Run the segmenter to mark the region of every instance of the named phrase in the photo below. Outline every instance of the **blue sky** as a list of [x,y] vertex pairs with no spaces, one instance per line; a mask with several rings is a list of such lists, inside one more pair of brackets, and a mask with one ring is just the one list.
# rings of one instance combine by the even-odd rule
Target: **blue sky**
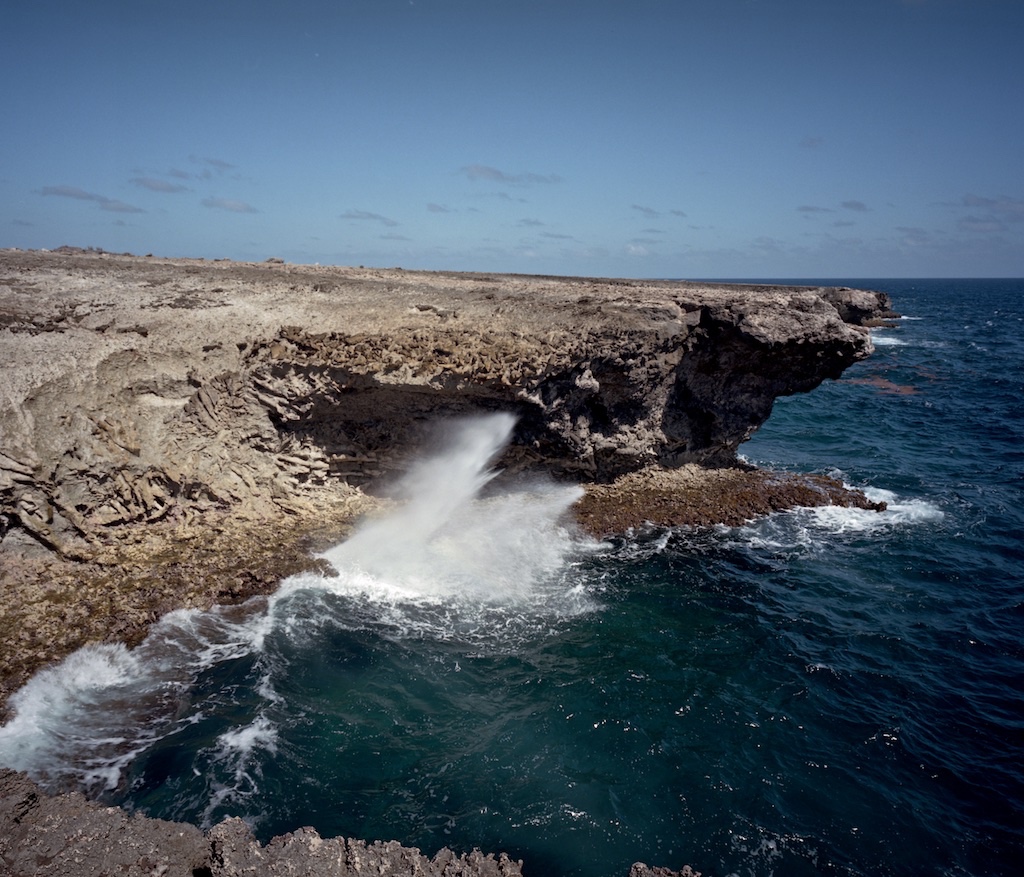
[[119,0],[10,3],[0,27],[0,246],[39,248],[67,244],[162,255],[446,269],[643,277],[1024,276],[1024,3],[1019,0],[296,0]]

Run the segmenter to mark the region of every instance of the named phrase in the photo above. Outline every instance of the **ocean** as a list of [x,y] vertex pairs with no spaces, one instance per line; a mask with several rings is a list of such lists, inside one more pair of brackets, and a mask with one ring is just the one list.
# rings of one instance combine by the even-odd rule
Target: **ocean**
[[502,850],[523,861],[527,877],[625,877],[632,861],[729,875],[1018,875],[1024,864],[1024,280],[830,280],[828,284],[885,290],[904,318],[874,331],[875,354],[811,393],[778,400],[770,420],[741,450],[747,461],[781,470],[830,473],[888,503],[885,513],[833,508],[790,510],[734,528],[641,530],[595,544],[563,524],[576,489],[542,483],[498,490],[487,468],[512,428],[511,418],[493,417],[463,423],[438,457],[424,460],[407,481],[410,504],[324,554],[338,576],[305,575],[286,580],[271,597],[211,612],[172,612],[137,649],[92,645],[33,678],[14,698],[15,715],[0,731],[0,763],[23,769],[50,789],[78,788],[103,801],[164,818],[211,826],[228,815],[243,816],[262,840],[310,824],[322,834],[398,840],[432,855],[438,848]]

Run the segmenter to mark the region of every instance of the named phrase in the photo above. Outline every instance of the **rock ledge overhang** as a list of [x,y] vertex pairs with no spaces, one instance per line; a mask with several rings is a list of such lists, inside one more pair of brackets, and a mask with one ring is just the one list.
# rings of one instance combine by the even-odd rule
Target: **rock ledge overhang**
[[[536,468],[572,479],[601,482],[652,465],[731,463],[738,447],[769,415],[776,397],[809,390],[871,353],[869,332],[844,321],[832,300],[836,290],[423,272],[157,259],[103,254],[0,252],[0,346],[5,364],[0,401],[0,534],[19,528],[55,551],[71,551],[128,527],[225,509],[260,516],[284,509],[325,488],[349,492],[397,468],[434,418],[494,410],[512,410],[519,418],[516,436],[500,465],[513,470]],[[851,291],[859,301],[879,294]]]
[[[692,467],[733,465],[737,447],[768,417],[777,396],[809,390],[871,353],[870,332],[858,324],[889,314],[887,296],[859,290],[387,270],[137,257],[64,249],[57,252],[0,251],[0,581],[7,597],[0,611],[0,697],[22,682],[32,670],[90,640],[136,641],[151,622],[170,609],[246,599],[312,562],[306,539],[337,538],[355,517],[373,506],[373,495],[407,460],[436,419],[499,410],[518,415],[514,440],[498,464],[510,474],[536,470],[594,486],[581,520],[594,534],[639,522],[647,511],[660,523],[705,523],[765,512],[805,498],[845,502],[831,487],[757,485],[716,478],[723,499],[708,502],[705,488],[679,490],[678,472],[690,484]],[[700,493],[701,509],[680,508]],[[647,472],[664,473],[655,480],[632,477]]]

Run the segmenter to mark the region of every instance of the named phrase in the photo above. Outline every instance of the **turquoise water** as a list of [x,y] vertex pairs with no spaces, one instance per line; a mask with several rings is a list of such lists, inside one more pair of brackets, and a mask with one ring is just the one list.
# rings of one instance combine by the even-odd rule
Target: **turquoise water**
[[890,503],[885,514],[839,509],[798,510],[732,529],[643,531],[598,545],[579,539],[560,525],[574,491],[549,485],[464,505],[487,486],[486,464],[512,423],[483,420],[453,439],[446,457],[417,471],[408,512],[327,553],[339,576],[292,578],[273,597],[210,613],[173,613],[139,649],[92,647],[36,678],[16,698],[17,715],[0,732],[0,762],[25,768],[51,787],[81,787],[103,800],[159,816],[208,824],[239,814],[265,839],[309,823],[325,834],[399,840],[430,853],[442,846],[504,850],[523,860],[526,875],[625,876],[634,860],[677,868],[689,862],[708,875],[1011,875],[1024,865],[1024,285],[1016,281],[841,281],[888,291],[906,319],[874,333],[876,354],[810,394],[784,399],[743,453],[761,466],[836,474]]

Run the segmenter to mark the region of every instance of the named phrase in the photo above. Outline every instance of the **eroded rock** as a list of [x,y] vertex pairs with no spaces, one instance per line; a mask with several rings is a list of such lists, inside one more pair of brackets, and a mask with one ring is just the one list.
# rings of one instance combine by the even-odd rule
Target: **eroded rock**
[[[441,417],[500,410],[519,416],[514,440],[499,464],[510,473],[534,469],[595,486],[580,513],[587,528],[599,533],[642,518],[665,522],[709,522],[768,512],[799,492],[733,472],[736,448],[767,418],[777,396],[811,389],[871,352],[869,333],[844,322],[836,306],[861,323],[871,306],[887,312],[888,299],[860,291],[328,268],[130,257],[67,248],[63,253],[0,251],[0,582],[7,597],[0,609],[0,695],[6,695],[34,669],[90,640],[137,640],[150,622],[169,609],[245,599],[309,564],[308,540],[338,539],[402,466],[430,423]],[[630,481],[632,474],[699,465],[716,496]],[[846,501],[835,492],[817,491],[823,501]]]
[[475,850],[463,855],[444,848],[431,858],[393,841],[368,843],[358,839],[323,838],[313,829],[303,828],[260,845],[242,819],[230,818],[205,832],[192,825],[154,819],[89,802],[78,793],[47,796],[23,774],[0,767],[0,872],[7,877],[108,877],[115,874],[130,877],[284,877],[291,874],[306,877],[356,877],[360,875],[412,875],[419,877],[521,877],[522,863],[502,854],[494,855]]
[[[577,511],[582,525],[598,535],[650,523],[736,522],[778,508],[815,503],[859,504],[863,498],[826,479],[788,478],[736,466],[736,448],[767,418],[777,396],[810,390],[869,354],[872,344],[864,325],[893,316],[886,296],[862,291],[299,267],[273,259],[261,265],[134,257],[64,247],[59,253],[0,251],[0,587],[0,696],[5,696],[35,669],[90,640],[137,641],[148,625],[170,609],[244,599],[313,564],[308,548],[343,535],[438,417],[503,410],[519,416],[514,441],[499,463],[511,473],[537,469],[590,486]],[[439,853],[431,859],[397,844],[323,838],[305,828],[261,846],[236,819],[207,832],[100,807],[75,794],[47,798],[23,776],[0,768],[0,862],[10,875],[130,874],[167,875],[378,874],[517,875],[521,865],[501,855]],[[694,873],[635,865],[636,877]]]

